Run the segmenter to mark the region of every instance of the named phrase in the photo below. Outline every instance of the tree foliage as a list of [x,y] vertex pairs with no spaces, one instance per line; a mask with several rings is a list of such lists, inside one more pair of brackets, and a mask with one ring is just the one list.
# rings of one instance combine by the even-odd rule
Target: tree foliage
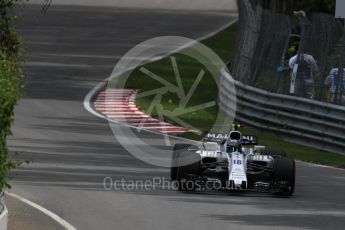
[[7,145],[7,139],[11,134],[11,129],[14,119],[14,108],[19,98],[22,79],[22,72],[20,68],[20,58],[22,54],[21,41],[20,37],[17,34],[12,24],[16,17],[13,15],[15,4],[20,0],[0,0],[0,190],[2,191],[6,188],[11,187],[8,183],[8,176],[7,178],[8,171],[19,165],[19,163],[10,160],[9,157]]

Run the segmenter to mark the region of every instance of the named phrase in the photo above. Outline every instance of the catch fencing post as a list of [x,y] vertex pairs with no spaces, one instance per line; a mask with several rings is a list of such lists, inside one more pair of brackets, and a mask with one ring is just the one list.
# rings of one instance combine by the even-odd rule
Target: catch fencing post
[[344,88],[343,87],[344,64],[345,58],[345,1],[341,0],[337,0],[336,3],[336,13],[335,17],[340,19],[344,19],[343,39],[342,46],[342,51],[339,60],[339,65],[337,82],[336,86],[335,99],[335,103],[338,104],[342,104],[342,97]]

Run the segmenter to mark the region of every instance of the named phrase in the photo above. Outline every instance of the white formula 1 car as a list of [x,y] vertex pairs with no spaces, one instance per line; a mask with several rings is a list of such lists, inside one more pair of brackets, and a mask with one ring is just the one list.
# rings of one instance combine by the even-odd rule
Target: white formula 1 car
[[253,136],[243,136],[235,127],[227,135],[219,134],[209,134],[205,137],[201,146],[197,146],[186,144],[175,144],[172,156],[171,175],[172,180],[178,182],[179,189],[183,191],[188,191],[201,190],[204,188],[238,190],[265,191],[277,195],[291,196],[294,192],[295,186],[295,161],[287,157],[285,152],[281,150],[267,149],[263,146],[258,146],[257,138]]

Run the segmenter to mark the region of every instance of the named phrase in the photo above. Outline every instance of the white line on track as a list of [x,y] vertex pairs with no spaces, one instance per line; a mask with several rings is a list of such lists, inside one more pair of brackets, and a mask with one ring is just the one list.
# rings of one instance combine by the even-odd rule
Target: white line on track
[[315,167],[323,168],[334,169],[338,170],[345,171],[345,169],[343,168],[339,168],[331,166],[316,164],[317,163],[306,162],[297,160],[295,161],[301,164],[309,165]]
[[19,200],[24,203],[38,210],[48,216],[55,221],[61,225],[64,229],[69,230],[77,230],[77,229],[65,220],[60,217],[56,214],[41,206],[29,200],[18,195],[12,193],[6,192],[7,195],[14,198]]

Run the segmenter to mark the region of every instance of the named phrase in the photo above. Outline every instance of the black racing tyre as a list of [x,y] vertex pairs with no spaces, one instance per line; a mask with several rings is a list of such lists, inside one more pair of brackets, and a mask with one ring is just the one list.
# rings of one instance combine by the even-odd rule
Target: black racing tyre
[[296,169],[295,162],[293,159],[287,158],[275,158],[273,168],[273,175],[274,179],[273,194],[277,195],[292,196],[294,192],[295,188],[295,179]]
[[262,155],[266,155],[276,157],[287,157],[287,155],[285,151],[281,149],[265,149],[262,154]]
[[193,146],[189,144],[175,144],[173,150],[171,164],[170,170],[170,174],[171,180],[175,181],[177,178],[177,169],[179,157],[181,152],[189,150],[187,149]]
[[196,190],[197,186],[197,181],[194,179],[199,177],[200,176],[201,168],[201,156],[194,152],[181,151],[179,155],[178,165],[177,170],[177,176],[176,180],[178,181],[179,190],[184,191],[192,191]]

